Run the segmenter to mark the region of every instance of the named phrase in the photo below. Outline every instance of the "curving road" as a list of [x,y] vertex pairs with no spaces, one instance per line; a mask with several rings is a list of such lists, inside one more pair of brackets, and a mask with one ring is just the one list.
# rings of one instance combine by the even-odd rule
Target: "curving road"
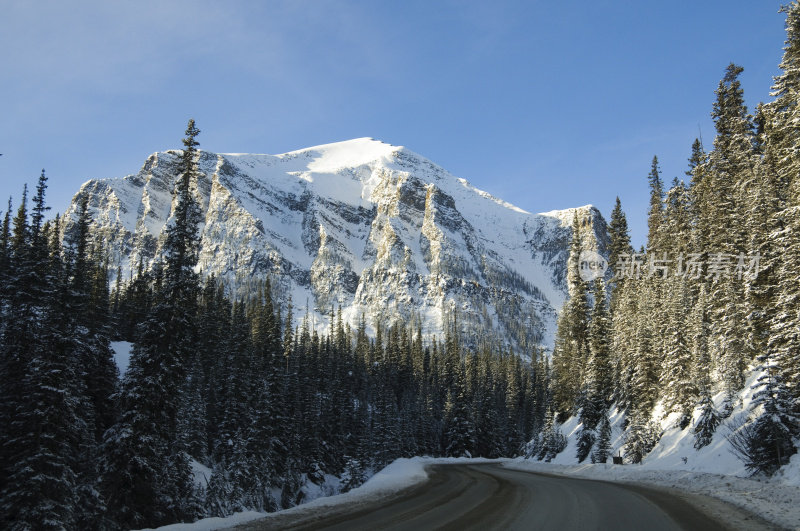
[[351,506],[313,510],[306,513],[281,515],[243,525],[236,529],[261,530],[284,529],[301,530],[403,530],[422,531],[431,529],[488,531],[494,529],[549,530],[662,530],[693,529],[707,531],[736,528],[747,529],[763,529],[763,524],[740,510],[716,502],[715,511],[702,511],[695,505],[670,492],[635,486],[538,474],[507,469],[495,464],[455,465],[429,466],[430,480],[387,499]]

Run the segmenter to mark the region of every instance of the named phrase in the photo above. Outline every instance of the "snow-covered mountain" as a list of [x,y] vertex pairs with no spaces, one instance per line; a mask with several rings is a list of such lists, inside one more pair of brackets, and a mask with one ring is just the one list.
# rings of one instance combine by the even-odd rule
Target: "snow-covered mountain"
[[[565,274],[573,216],[578,215],[588,246],[605,253],[608,232],[600,212],[591,206],[533,215],[478,189],[408,149],[364,138],[272,155],[200,153],[196,196],[204,214],[200,268],[225,280],[234,291],[256,278],[270,277],[275,293],[285,303],[290,295],[296,311],[303,315],[308,308],[314,325],[325,326],[332,308],[341,307],[345,319],[355,326],[363,313],[368,323],[416,322],[427,336],[442,335],[446,316],[455,313],[467,338],[483,334],[521,349],[552,342],[556,314],[566,296]],[[88,194],[94,234],[109,250],[113,269],[120,265],[126,280],[142,259],[146,267],[158,255],[173,204],[172,193],[179,151],[168,151],[151,154],[137,174],[122,178],[87,181],[76,195],[68,212],[65,230],[75,221],[78,202]]]

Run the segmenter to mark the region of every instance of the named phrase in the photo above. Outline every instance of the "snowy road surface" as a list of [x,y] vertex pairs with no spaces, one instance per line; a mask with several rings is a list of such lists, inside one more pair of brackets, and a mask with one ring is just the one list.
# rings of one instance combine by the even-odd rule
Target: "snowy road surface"
[[644,487],[530,473],[503,468],[496,464],[448,464],[429,466],[430,480],[380,501],[317,509],[248,523],[236,528],[244,530],[301,529],[370,530],[384,529],[421,531],[431,529],[481,529],[524,529],[551,530],[588,529],[646,529],[650,531],[684,529],[710,530],[735,528],[750,529],[771,528],[738,509],[729,506],[730,512],[720,520],[720,502],[716,502],[715,512],[698,509],[703,505],[665,491]]

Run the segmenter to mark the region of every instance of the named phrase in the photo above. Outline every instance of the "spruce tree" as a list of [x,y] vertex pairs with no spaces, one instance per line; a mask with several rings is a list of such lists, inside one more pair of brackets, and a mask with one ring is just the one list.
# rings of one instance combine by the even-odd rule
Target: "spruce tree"
[[594,404],[594,410],[599,413],[607,411],[611,404],[613,391],[613,383],[612,368],[610,358],[610,320],[608,311],[605,284],[602,279],[598,278],[594,282],[594,289],[593,293],[594,303],[589,331],[589,341],[591,357],[587,371],[589,377],[588,382],[589,398]]
[[584,383],[584,397],[580,417],[582,427],[579,436],[577,456],[580,463],[590,454],[597,437],[596,429],[600,420],[607,415],[607,410],[611,403],[613,380],[609,346],[610,322],[607,308],[605,283],[599,278],[594,281],[594,288],[593,292],[594,304],[589,331],[590,358],[586,368]]
[[139,327],[128,370],[119,396],[120,420],[105,436],[106,451],[105,484],[111,508],[117,516],[119,526],[151,526],[193,519],[199,514],[188,458],[178,430],[178,417],[197,325],[195,320],[199,291],[198,279],[194,269],[197,262],[199,247],[198,224],[200,220],[199,209],[192,194],[198,174],[196,164],[196,137],[199,131],[190,119],[186,132],[183,152],[176,177],[174,209],[166,230],[163,273],[158,274],[153,296],[155,302],[146,320]]
[[627,412],[629,417],[649,418],[657,401],[659,393],[658,381],[660,360],[664,359],[662,350],[664,345],[660,331],[664,323],[659,313],[661,296],[660,279],[644,278],[637,281],[635,297],[639,299],[636,308],[637,313],[633,316],[630,331],[632,341],[627,362],[628,381],[627,400]]
[[13,317],[3,328],[0,374],[3,380],[2,413],[2,482],[0,501],[5,526],[12,529],[76,527],[91,522],[84,517],[96,513],[98,503],[89,508],[90,496],[83,496],[91,489],[94,476],[81,457],[92,451],[94,440],[86,419],[86,395],[79,369],[82,365],[74,336],[73,317],[62,250],[57,237],[59,223],[44,223],[47,180],[43,171],[38,182],[28,224],[25,195],[14,222],[8,315]]
[[612,452],[611,439],[612,432],[610,422],[607,414],[604,414],[601,418],[597,431],[598,432],[597,439],[591,458],[593,463],[606,463]]
[[708,305],[706,287],[701,284],[699,294],[690,314],[689,330],[691,345],[691,354],[694,364],[694,380],[696,384],[700,414],[694,429],[695,438],[694,447],[699,449],[710,444],[719,423],[720,419],[712,398],[711,360],[708,348],[709,323],[707,309]]
[[625,450],[624,455],[630,462],[636,464],[640,463],[655,446],[659,441],[661,434],[656,423],[639,415],[635,415],[630,419],[629,424],[625,437]]
[[[7,209],[4,214],[2,225],[0,228],[0,316],[4,310],[8,298],[8,290],[9,276],[11,273],[10,267],[11,251],[11,219],[12,201],[9,197]],[[2,325],[0,325],[0,334],[2,331]]]
[[660,378],[660,382],[665,406],[668,411],[674,411],[680,413],[679,426],[682,430],[689,425],[698,396],[698,392],[695,381],[690,339],[688,335],[687,318],[691,308],[689,289],[684,279],[679,277],[670,277],[668,284],[667,306],[665,316],[667,323],[665,340],[666,344],[666,356]]
[[772,474],[784,465],[788,464],[790,459],[797,451],[795,441],[800,432],[800,414],[797,410],[795,398],[791,394],[783,379],[781,367],[775,364],[768,352],[759,358],[763,374],[757,383],[758,391],[754,396],[754,405],[762,410],[747,432],[747,437],[739,441],[746,443],[746,451],[739,454],[745,458],[745,465],[751,472]]
[[444,410],[444,431],[443,435],[444,447],[444,455],[452,457],[471,457],[474,450],[475,440],[475,428],[474,421],[468,406],[464,373],[465,369],[462,363],[461,370],[459,370],[454,387],[448,394]]
[[663,239],[663,234],[664,228],[662,227],[664,215],[664,187],[660,175],[660,169],[658,165],[658,158],[654,155],[651,165],[651,170],[648,176],[648,182],[650,190],[650,205],[648,215],[648,232],[647,249],[648,253],[659,253],[662,251],[661,246]]
[[582,239],[578,217],[576,213],[573,222],[567,277],[570,297],[565,303],[559,315],[553,357],[553,403],[562,421],[579,407],[579,398],[585,365],[589,356],[588,333],[589,311],[587,288],[579,273],[579,257],[582,250]]
[[663,232],[670,237],[665,238],[662,245],[662,252],[667,252],[667,258],[677,267],[677,261],[681,259],[685,260],[688,254],[694,251],[690,246],[691,236],[691,204],[689,191],[683,182],[675,178],[666,197],[663,224]]
[[616,302],[618,298],[617,290],[624,281],[624,277],[627,273],[621,269],[626,266],[628,262],[621,262],[622,258],[632,259],[633,253],[626,216],[622,209],[619,197],[617,196],[614,209],[611,214],[609,226],[609,235],[610,239],[609,254],[609,265],[614,273],[611,283],[611,295],[610,310],[612,315],[616,307]]
[[778,381],[789,389],[794,403],[795,411],[800,410],[800,362],[797,355],[800,345],[800,289],[797,277],[800,260],[800,178],[798,174],[800,163],[796,149],[798,138],[796,122],[800,107],[800,69],[800,3],[795,1],[785,6],[787,35],[781,67],[782,72],[775,80],[773,89],[776,99],[765,106],[765,158],[771,170],[769,175],[776,191],[778,212],[773,216],[774,231],[771,235],[772,249],[777,260],[766,259],[765,283],[774,287],[766,293],[766,314],[771,316],[766,350],[775,372],[779,373]]

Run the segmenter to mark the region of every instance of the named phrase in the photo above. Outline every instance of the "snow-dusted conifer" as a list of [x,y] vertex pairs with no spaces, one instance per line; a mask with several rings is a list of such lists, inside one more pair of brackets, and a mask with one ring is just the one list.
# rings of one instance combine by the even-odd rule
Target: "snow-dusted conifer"
[[611,427],[607,413],[602,416],[597,429],[597,440],[593,451],[591,457],[593,463],[606,463],[612,451],[611,440],[611,436],[612,432]]
[[689,425],[698,394],[694,372],[689,333],[689,328],[687,324],[691,310],[689,289],[684,278],[672,276],[667,282],[666,335],[664,339],[666,343],[666,355],[660,378],[662,394],[667,410],[681,413],[679,425],[682,429]]
[[569,256],[567,277],[569,284],[570,297],[563,307],[559,316],[553,358],[553,403],[560,416],[565,416],[575,411],[579,406],[579,397],[585,365],[589,356],[588,333],[589,309],[586,283],[579,276],[579,258],[582,248],[582,240],[578,215],[574,216],[572,228],[572,237]]

